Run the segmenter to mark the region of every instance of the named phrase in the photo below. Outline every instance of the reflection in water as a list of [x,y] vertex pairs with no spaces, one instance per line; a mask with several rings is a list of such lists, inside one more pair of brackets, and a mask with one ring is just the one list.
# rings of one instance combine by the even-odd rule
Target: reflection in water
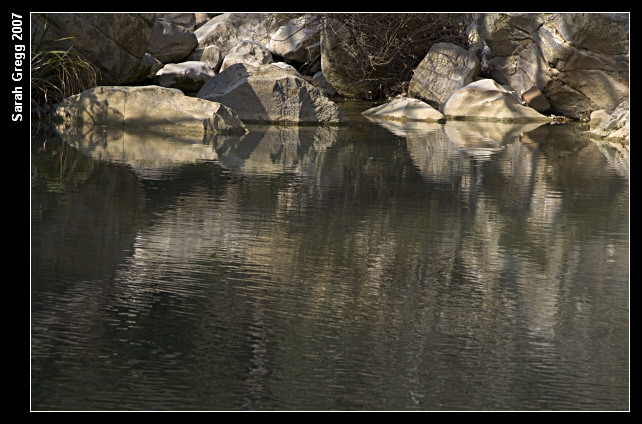
[[162,178],[163,174],[171,173],[178,168],[186,164],[215,160],[218,156],[210,144],[210,137],[230,137],[232,136],[185,134],[181,135],[158,132],[153,132],[132,128],[102,126],[73,128],[59,133],[65,143],[77,149],[87,156],[98,160],[129,165],[140,177],[147,179]]
[[43,144],[34,139],[32,197],[32,409],[57,410],[620,410],[628,408],[628,150],[593,141],[571,128],[547,125],[535,128],[433,124],[370,123],[364,120],[345,130],[310,127],[252,127],[244,137],[190,141],[126,134],[95,143],[93,136]]
[[221,164],[229,169],[236,170],[246,174],[257,174],[290,173],[312,177],[317,176],[318,157],[323,155],[326,149],[336,142],[342,128],[334,126],[271,126],[249,125],[251,131],[243,137],[223,139],[219,137],[213,140],[214,148],[219,155]]

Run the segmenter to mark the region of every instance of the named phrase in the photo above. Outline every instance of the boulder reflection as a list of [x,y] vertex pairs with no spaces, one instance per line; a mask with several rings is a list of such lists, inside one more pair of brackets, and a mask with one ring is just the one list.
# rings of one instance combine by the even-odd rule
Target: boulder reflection
[[283,126],[253,125],[249,133],[242,135],[212,134],[177,134],[123,127],[96,126],[65,129],[57,128],[58,133],[65,143],[75,148],[87,156],[96,160],[129,165],[139,177],[146,179],[154,179],[173,174],[181,166],[206,161],[215,161],[227,169],[247,174],[291,173],[298,175],[315,176],[318,172],[319,157],[337,141],[342,128],[319,126]]
[[[336,408],[325,399],[342,398],[356,406],[375,387],[384,387],[365,408],[408,407],[409,390],[429,408],[458,408],[465,397],[472,408],[500,406],[562,409],[609,393],[604,406],[619,405],[627,397],[628,271],[628,148],[596,142],[572,126],[530,126],[463,122],[440,124],[385,122],[349,128],[250,126],[244,136],[195,138],[125,131],[77,131],[63,136],[73,154],[40,152],[34,174],[32,257],[33,268],[32,323],[33,376],[44,384],[35,402],[47,408],[71,391],[85,397],[89,381],[95,394],[87,407],[124,406],[132,410],[157,406],[158,393],[167,393],[165,408],[255,409],[281,407]],[[63,163],[72,163],[82,177],[60,180]]]
[[[129,165],[139,177],[146,179],[157,179],[171,173],[183,165],[197,163],[203,161],[211,161],[217,159],[217,154],[211,145],[210,138],[215,135],[183,134],[177,134],[123,127],[95,126],[91,127],[75,127],[71,129],[63,130],[57,129],[64,142],[80,151],[85,155],[96,160]],[[215,137],[235,137],[217,135]]]

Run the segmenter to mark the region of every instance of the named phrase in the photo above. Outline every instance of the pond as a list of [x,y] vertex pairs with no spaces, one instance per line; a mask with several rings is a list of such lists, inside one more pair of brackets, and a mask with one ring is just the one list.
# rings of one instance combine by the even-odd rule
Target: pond
[[467,411],[628,410],[630,401],[629,222],[629,146],[588,139],[579,125],[513,125],[494,123],[409,124],[369,121],[359,115],[369,103],[339,103],[353,121],[348,127],[288,127],[250,126],[246,136],[211,136],[201,140],[147,132],[104,129],[70,135],[40,130],[32,132],[31,181],[31,410],[36,411]]

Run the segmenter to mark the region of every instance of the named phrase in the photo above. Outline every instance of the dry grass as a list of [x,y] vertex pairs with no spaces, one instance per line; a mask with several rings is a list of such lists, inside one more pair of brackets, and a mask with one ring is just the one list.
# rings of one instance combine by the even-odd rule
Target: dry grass
[[32,112],[40,119],[44,118],[48,105],[52,105],[61,101],[65,98],[97,85],[97,73],[90,63],[81,58],[71,47],[66,50],[57,48],[59,42],[70,39],[46,40],[47,31],[46,26],[37,42],[31,48],[31,98]]

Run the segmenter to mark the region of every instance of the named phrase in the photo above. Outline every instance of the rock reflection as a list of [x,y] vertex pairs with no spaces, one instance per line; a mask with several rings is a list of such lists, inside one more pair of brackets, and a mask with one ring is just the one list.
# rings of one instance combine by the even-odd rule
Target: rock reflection
[[443,126],[447,139],[468,155],[477,160],[489,160],[492,155],[503,150],[506,145],[515,141],[524,134],[544,124],[540,123],[510,124],[501,122],[469,121],[462,121],[450,120]]
[[240,137],[223,135],[173,134],[132,128],[102,126],[76,127],[71,130],[58,131],[64,142],[80,151],[87,156],[97,160],[123,164],[130,166],[139,177],[146,179],[158,179],[184,165],[205,161],[211,161],[217,159],[217,155],[211,144],[210,138]]
[[[626,400],[627,263],[628,181],[628,150],[593,142],[574,130],[545,125],[536,128],[480,123],[429,124],[388,122],[373,136],[356,132],[343,139],[337,127],[251,127],[243,137],[177,141],[150,135],[85,134],[69,141],[89,157],[127,164],[138,172],[138,179],[125,167],[87,167],[93,174],[77,183],[85,186],[40,219],[33,241],[36,267],[34,341],[36,379],[60,381],[84,394],[83,381],[96,382],[97,388],[136,408],[157,405],[158,392],[168,395],[164,407],[228,409],[377,409],[545,408],[578,407],[608,391],[605,408]],[[141,181],[141,170],[155,169],[160,176],[174,166],[209,160],[221,166],[195,166],[170,181]],[[150,378],[143,385],[128,377],[134,370]],[[103,370],[113,370],[113,385],[101,381]],[[65,337],[75,343],[75,353],[55,339]],[[42,370],[54,355],[57,363],[44,378]],[[60,278],[61,294],[49,290],[53,278]],[[56,404],[56,397],[42,393],[42,405]],[[79,365],[82,355],[99,359]],[[124,185],[134,188],[123,198]],[[157,149],[164,159],[152,160]]]
[[220,163],[228,169],[235,170],[245,174],[260,174],[289,173],[311,177],[318,175],[319,157],[323,155],[326,149],[336,142],[342,129],[337,127],[315,126],[302,126],[248,125],[249,133],[242,138],[230,139],[214,138],[214,147],[219,157]]
[[146,179],[156,179],[173,174],[176,169],[184,165],[207,161],[216,161],[228,169],[247,174],[260,174],[289,173],[313,177],[318,174],[319,157],[324,154],[325,150],[336,142],[342,129],[337,127],[313,126],[271,126],[253,125],[250,132],[242,135],[207,134],[203,136],[196,134],[176,134],[140,129],[102,126],[84,127],[80,126],[69,129],[56,129],[64,142],[80,151],[85,155],[94,159],[109,162],[125,164],[131,167],[139,177]]

